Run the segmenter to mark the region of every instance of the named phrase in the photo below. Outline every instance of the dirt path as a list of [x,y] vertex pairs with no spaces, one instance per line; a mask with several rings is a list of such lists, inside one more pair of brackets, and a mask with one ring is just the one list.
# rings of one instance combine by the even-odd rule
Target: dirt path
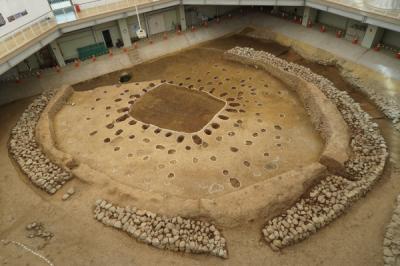
[[[257,221],[233,230],[224,230],[230,254],[229,260],[199,255],[178,254],[153,248],[136,242],[121,232],[108,228],[94,221],[91,215],[91,205],[97,197],[113,193],[112,188],[101,192],[92,190],[89,185],[74,180],[55,196],[49,197],[26,182],[25,177],[20,175],[8,157],[7,146],[8,133],[23,110],[30,100],[28,99],[0,107],[0,124],[2,129],[0,133],[0,240],[5,238],[22,242],[34,248],[40,247],[38,252],[49,258],[55,265],[382,265],[382,245],[385,226],[390,220],[395,197],[400,193],[400,184],[399,171],[394,169],[393,164],[399,164],[399,133],[393,131],[388,121],[365,98],[342,82],[333,69],[312,65],[314,71],[326,75],[340,88],[350,91],[353,97],[370,113],[374,116],[381,127],[391,151],[391,162],[388,166],[382,179],[368,195],[352,207],[349,212],[304,242],[285,249],[279,253],[273,252],[261,239],[260,229],[264,221]],[[0,244],[0,263],[10,265],[45,265],[42,261],[23,250],[11,244],[7,245]],[[41,221],[55,236],[45,245],[43,240],[36,238],[31,239],[26,237],[25,225],[33,221]],[[261,48],[268,49],[268,45],[255,42],[242,37],[219,40],[205,45],[212,48],[225,49],[235,46],[249,44],[257,45]],[[134,69],[139,76],[156,78],[168,73],[168,66],[162,60],[157,69],[147,63]],[[118,72],[84,85],[78,85],[83,89],[105,83],[115,83],[118,77]],[[70,200],[63,202],[60,196],[72,185],[78,190]],[[307,64],[300,59],[295,62]]]

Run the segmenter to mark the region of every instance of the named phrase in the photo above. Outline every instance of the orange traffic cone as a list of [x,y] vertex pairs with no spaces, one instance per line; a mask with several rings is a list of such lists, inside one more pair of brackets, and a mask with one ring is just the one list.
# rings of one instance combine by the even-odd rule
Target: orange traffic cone
[[109,57],[112,57],[113,55],[113,53],[111,49],[109,51]]
[[94,55],[92,55],[92,62],[95,62],[96,60],[96,56]]
[[398,59],[400,59],[400,52],[397,52],[396,57]]
[[167,33],[164,33],[163,35],[163,39],[166,40],[168,39],[168,37]]
[[375,49],[373,50],[377,52],[380,51],[381,45],[379,43],[372,49]]
[[76,59],[74,65],[75,63],[75,67],[78,68],[80,65],[80,60],[78,59]]
[[192,33],[193,32],[197,31],[196,30],[196,29],[193,25],[191,28]]
[[323,32],[321,33],[326,32],[326,28],[323,24],[320,28],[320,32]]
[[358,38],[354,38],[352,41],[353,44],[357,45],[358,43]]

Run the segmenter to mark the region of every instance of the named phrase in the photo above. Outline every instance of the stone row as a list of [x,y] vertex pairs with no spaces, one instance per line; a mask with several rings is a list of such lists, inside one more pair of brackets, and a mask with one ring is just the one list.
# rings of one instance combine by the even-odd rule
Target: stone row
[[399,102],[394,99],[396,98],[390,98],[379,90],[375,88],[365,85],[365,82],[361,79],[357,77],[352,76],[350,72],[349,74],[344,74],[347,81],[348,81],[354,86],[367,96],[369,99],[373,101],[380,110],[387,117],[393,122],[394,126],[397,130],[400,130],[400,106]]
[[23,172],[27,175],[31,182],[48,193],[53,194],[63,186],[66,182],[72,178],[72,174],[55,164],[51,162],[41,150],[35,139],[35,130],[41,114],[54,94],[54,90],[48,90],[38,97],[28,106],[19,119],[11,132],[9,144],[9,151],[12,156],[20,167]]
[[389,266],[394,266],[399,265],[400,261],[400,194],[397,198],[396,205],[393,212],[392,218],[389,224],[386,228],[383,244],[383,253],[384,265]]
[[337,90],[332,82],[321,76],[314,73],[308,68],[280,59],[269,53],[248,48],[235,47],[227,52],[231,54],[253,60],[254,64],[268,64],[297,76],[302,79],[315,85],[336,105],[348,125],[351,132],[351,141],[350,146],[352,150],[351,158],[345,164],[346,170],[351,176],[351,180],[331,174],[315,186],[312,190],[289,209],[279,216],[269,220],[262,231],[265,239],[270,245],[272,249],[277,250],[302,240],[326,225],[345,211],[345,209],[371,189],[373,184],[377,181],[382,173],[388,154],[386,143],[381,135],[377,124],[371,121],[371,117],[365,112],[361,108],[346,92]]
[[170,218],[165,216],[161,216],[149,211],[138,209],[134,207],[119,207],[105,200],[100,199],[96,201],[94,212],[94,218],[106,225],[121,230],[125,232],[137,240],[161,249],[191,253],[204,253],[209,254],[223,258],[228,258],[228,253],[226,247],[226,241],[219,230],[212,224],[204,221],[185,219],[178,216]]

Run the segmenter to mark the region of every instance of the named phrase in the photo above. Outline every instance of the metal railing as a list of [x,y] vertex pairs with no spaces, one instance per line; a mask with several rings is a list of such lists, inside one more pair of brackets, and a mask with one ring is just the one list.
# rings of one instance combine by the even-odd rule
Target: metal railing
[[19,27],[13,31],[0,36],[0,59],[10,53],[14,51],[24,45],[30,41],[53,29],[58,25],[53,14],[51,11],[49,11],[39,17],[24,24]]
[[[77,13],[77,18],[84,18],[92,16],[120,10],[133,7],[136,5],[140,5],[157,2],[161,1],[159,0],[105,0],[99,0],[95,1],[90,1],[80,4],[81,11]],[[96,5],[92,7],[90,6],[96,3]],[[99,5],[99,2],[101,2],[104,4]]]

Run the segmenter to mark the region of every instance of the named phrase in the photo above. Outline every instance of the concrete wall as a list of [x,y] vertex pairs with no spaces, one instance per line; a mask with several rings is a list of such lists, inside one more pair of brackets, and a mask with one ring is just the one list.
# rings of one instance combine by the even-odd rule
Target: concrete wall
[[117,21],[113,21],[111,22],[110,22],[94,26],[93,29],[95,36],[96,42],[104,42],[104,37],[103,39],[102,31],[107,30],[109,30],[111,35],[112,40],[114,45],[115,46],[118,39],[122,39],[121,35],[119,30]]
[[60,47],[60,48],[65,60],[71,59],[73,58],[77,58],[78,56],[77,48],[96,43],[95,38],[93,32],[91,28],[87,28],[87,29],[82,30],[65,34],[60,38],[57,41]]
[[346,32],[345,39],[351,41],[356,38],[360,41],[363,40],[365,33],[366,30],[368,26],[367,24],[355,20],[349,19],[348,18],[348,22]]
[[397,32],[389,30],[385,30],[384,35],[383,33],[382,43],[398,48],[400,48],[400,32]]
[[64,58],[66,60],[76,58],[78,57],[78,48],[97,43],[104,42],[102,31],[105,30],[109,30],[114,44],[115,45],[118,39],[121,39],[121,37],[118,26],[117,21],[112,21],[112,22],[101,24],[90,28],[65,34],[57,40]]
[[211,19],[216,17],[219,16],[227,14],[238,8],[237,6],[207,6],[203,5],[199,6],[194,5],[192,6],[185,6],[185,9],[187,25],[191,26],[192,25],[197,25],[201,24],[203,18],[206,19]]
[[291,14],[298,16],[303,16],[304,11],[304,7],[280,7],[279,10]]
[[[130,35],[132,38],[137,37],[136,32],[139,28],[139,24],[137,18],[137,16],[132,16],[127,18],[127,22]],[[141,14],[139,16],[142,28],[146,29],[146,26],[144,16],[145,15]]]
[[343,30],[346,30],[347,23],[348,19],[344,17],[330,13],[322,11],[319,11],[318,13],[317,20],[319,23],[336,28]]

